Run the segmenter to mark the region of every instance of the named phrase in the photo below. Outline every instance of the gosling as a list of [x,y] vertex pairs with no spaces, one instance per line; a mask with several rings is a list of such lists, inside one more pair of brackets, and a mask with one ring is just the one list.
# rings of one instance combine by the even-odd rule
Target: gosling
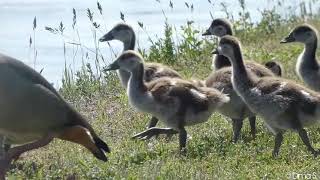
[[308,135],[304,127],[319,122],[320,114],[320,94],[293,82],[283,79],[275,77],[259,77],[246,69],[243,60],[241,51],[240,42],[234,37],[230,36],[226,36],[221,39],[218,47],[214,53],[228,57],[232,64],[232,85],[237,93],[254,113],[262,116],[266,125],[275,136],[275,143],[273,153],[274,158],[279,154],[279,150],[283,140],[283,135],[287,129],[297,132],[309,151],[316,156],[319,154],[312,146],[309,140]]
[[316,58],[317,42],[318,38],[317,37],[317,30],[313,27],[310,25],[306,24],[295,27],[289,34],[289,35],[282,40],[281,43],[284,43],[299,42],[304,44],[304,48],[303,52],[299,55],[296,65],[296,72],[300,78],[301,79],[305,82],[307,86],[316,91],[320,91],[320,69],[319,64]]
[[[213,59],[213,67],[214,71],[208,76],[205,82],[207,87],[212,87],[221,90],[230,95],[230,102],[218,109],[219,112],[225,116],[231,118],[232,122],[233,132],[233,142],[237,142],[239,140],[240,134],[243,124],[244,119],[248,117],[250,125],[252,138],[254,139],[256,135],[256,115],[250,111],[250,110],[247,106],[236,93],[233,89],[231,82],[231,70],[230,66],[231,64],[227,57],[220,55],[216,55]],[[275,76],[273,75],[281,76],[282,69],[280,64],[274,61],[267,62],[264,66],[254,62],[246,61],[245,65],[247,69],[255,73],[259,76]],[[213,20],[211,26],[203,34],[203,36],[214,35],[220,38],[226,35],[233,35],[232,25],[227,19],[218,18]]]
[[[123,44],[123,51],[130,50],[134,50],[135,48],[136,40],[136,36],[134,31],[132,27],[129,25],[125,23],[120,23],[116,25],[111,29],[111,30],[98,40],[101,42],[116,40],[120,40]],[[155,79],[162,77],[170,77],[181,78],[180,74],[174,70],[164,65],[157,63],[145,63],[144,79],[147,83]],[[117,72],[122,85],[126,90],[127,88],[128,82],[130,77],[130,73],[124,70],[120,69]],[[158,119],[154,117],[152,117],[147,127],[149,128],[154,127],[158,123]]]
[[116,70],[120,69],[131,73],[128,84],[127,94],[129,98],[129,104],[137,110],[142,112],[149,113],[156,117],[170,128],[159,128],[153,127],[132,137],[135,138],[150,138],[153,136],[161,134],[167,134],[167,135],[179,133],[179,138],[180,150],[185,153],[186,149],[187,132],[186,132],[185,127],[199,123],[205,122],[217,108],[229,101],[229,97],[219,91],[212,88],[198,87],[187,81],[177,78],[162,77],[148,83],[143,81],[144,65],[141,55],[131,50],[128,50],[118,57],[116,61],[109,66],[106,70]]
[[[222,18],[218,18],[213,20],[210,26],[202,35],[203,36],[207,36],[212,35],[216,36],[220,38],[226,35],[233,35],[234,33],[233,31],[231,22],[226,19]],[[217,70],[222,68],[231,66],[231,62],[225,57],[221,55],[217,55],[213,57],[212,68],[213,70]],[[274,68],[270,69],[275,75],[280,76],[278,70],[280,69],[281,71],[281,65],[278,63],[274,61],[270,61],[270,63],[274,62],[273,67]],[[247,67],[254,68],[259,68],[257,69],[261,68],[255,66],[260,66],[260,64],[252,61],[246,61],[245,64]],[[265,67],[269,68],[268,66]]]

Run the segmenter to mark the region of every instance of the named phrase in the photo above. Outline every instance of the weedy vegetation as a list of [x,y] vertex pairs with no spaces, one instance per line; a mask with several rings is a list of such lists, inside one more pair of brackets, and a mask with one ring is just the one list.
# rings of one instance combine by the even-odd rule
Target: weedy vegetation
[[[121,86],[115,73],[106,73],[102,69],[117,56],[109,44],[99,44],[98,40],[101,34],[107,32],[107,23],[104,18],[108,13],[98,1],[96,9],[87,9],[87,15],[90,23],[87,27],[91,29],[94,48],[89,48],[82,42],[77,22],[77,12],[74,8],[70,13],[74,22],[69,26],[62,22],[56,27],[46,27],[47,31],[56,35],[61,41],[64,54],[67,50],[66,46],[72,47],[72,56],[65,56],[64,72],[59,92],[83,114],[88,118],[96,131],[110,145],[112,152],[109,157],[109,162],[104,163],[97,160],[83,148],[74,144],[57,140],[45,147],[25,154],[17,161],[13,165],[8,175],[9,179],[131,179],[265,179],[287,179],[291,173],[317,174],[320,179],[319,158],[315,158],[308,152],[298,136],[289,132],[285,134],[285,138],[279,158],[273,158],[271,154],[273,147],[273,137],[264,126],[259,118],[256,140],[252,140],[249,134],[248,122],[246,120],[240,142],[235,144],[231,142],[232,132],[231,124],[227,122],[225,117],[215,113],[208,122],[187,128],[190,135],[187,156],[181,156],[177,150],[178,142],[176,135],[170,139],[161,136],[147,141],[139,141],[131,140],[132,135],[144,130],[150,116],[136,112],[129,106],[125,92]],[[320,30],[319,9],[313,11],[312,7],[319,7],[319,0],[313,0],[304,1],[297,7],[290,7],[291,0],[269,0],[274,4],[273,8],[260,10],[260,22],[253,22],[247,7],[245,0],[239,0],[240,11],[235,15],[225,3],[220,4],[208,0],[208,13],[214,18],[210,12],[210,6],[217,6],[221,8],[227,17],[234,24],[235,34],[242,42],[245,58],[254,60],[262,63],[274,59],[281,63],[285,69],[284,77],[299,81],[294,72],[295,61],[304,47],[300,44],[280,45],[280,41],[294,26],[307,22],[313,25]],[[215,38],[202,38],[201,34],[207,26],[201,29],[195,28],[195,22],[189,19],[183,26],[177,27],[167,21],[164,22],[164,34],[154,38],[148,35],[148,28],[141,22],[137,22],[139,26],[148,37],[151,45],[147,50],[138,46],[138,51],[142,53],[146,61],[162,63],[172,67],[178,71],[186,78],[196,78],[203,79],[208,76],[211,71],[211,53],[217,42]],[[315,126],[307,129],[315,147],[320,148],[320,128]],[[34,22],[33,34],[30,38],[30,46],[35,65],[37,60],[37,53],[35,41],[37,27],[35,17]],[[74,69],[72,64],[80,60],[83,66],[79,69]],[[190,14],[194,9],[193,3],[185,3],[186,8],[190,9]],[[121,11],[119,21],[126,21],[126,13]],[[175,11],[175,3],[171,0],[168,5]],[[73,29],[71,34],[65,34],[65,28]],[[289,9],[284,13],[278,10],[285,7]],[[211,20],[208,15],[208,27]],[[114,24],[108,24],[109,29]]]

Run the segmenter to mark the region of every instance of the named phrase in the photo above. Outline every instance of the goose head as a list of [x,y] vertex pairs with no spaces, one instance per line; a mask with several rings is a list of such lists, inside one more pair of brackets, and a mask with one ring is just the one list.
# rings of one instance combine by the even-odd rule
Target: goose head
[[132,72],[137,69],[143,65],[143,57],[138,53],[132,50],[128,50],[124,52],[123,52],[115,61],[103,70],[107,71],[116,70],[120,69],[123,70],[130,72]]
[[282,40],[281,41],[280,43],[285,43],[296,42],[305,43],[303,44],[313,43],[317,38],[317,32],[315,28],[310,25],[306,24],[295,27],[289,34],[289,35]]
[[[228,58],[233,63],[238,59],[240,59],[236,57],[242,57],[240,43],[237,38],[234,37],[229,35],[225,35],[227,36],[223,36],[220,41],[217,48],[211,53],[214,54],[222,55]],[[242,58],[241,59],[242,61]]]
[[281,75],[282,77],[282,73],[283,69],[281,64],[273,60],[269,61],[264,64],[265,66],[266,67],[270,70],[276,75],[280,77]]
[[120,24],[115,25],[111,30],[99,39],[100,42],[102,42],[114,40],[118,40],[124,43],[126,42],[130,42],[132,39],[134,35],[134,32],[131,26],[127,24],[123,23],[118,23]]
[[203,36],[214,35],[220,37],[222,37],[226,35],[231,35],[233,34],[232,29],[232,24],[226,19],[220,18],[218,18],[213,20],[209,28],[202,34]]

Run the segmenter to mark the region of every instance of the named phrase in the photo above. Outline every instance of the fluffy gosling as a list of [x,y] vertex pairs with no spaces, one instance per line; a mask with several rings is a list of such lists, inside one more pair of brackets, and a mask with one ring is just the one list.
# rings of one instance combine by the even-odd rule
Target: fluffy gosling
[[319,122],[320,116],[320,94],[306,88],[293,82],[283,79],[275,77],[259,77],[247,70],[244,64],[241,51],[240,42],[235,37],[229,36],[225,36],[221,40],[215,53],[228,57],[232,64],[232,85],[237,93],[249,107],[253,112],[263,117],[264,121],[267,126],[275,136],[275,144],[273,152],[273,156],[277,156],[283,140],[283,134],[287,130],[292,130],[297,132],[309,151],[316,156],[319,154],[312,146],[309,140],[308,135],[304,127]]
[[132,137],[135,138],[150,138],[153,136],[160,134],[167,134],[167,135],[179,133],[180,151],[185,152],[187,133],[185,129],[185,126],[193,125],[199,123],[205,122],[217,108],[229,101],[229,97],[219,91],[212,88],[198,87],[187,81],[177,78],[171,78],[165,77],[157,79],[148,83],[144,82],[143,78],[144,70],[144,64],[141,55],[131,50],[128,50],[118,57],[116,61],[109,66],[106,70],[117,70],[119,69],[127,71],[131,73],[128,84],[127,93],[131,106],[139,111],[151,114],[162,121],[170,128],[159,128],[153,127]]
[[[255,138],[256,132],[256,115],[250,111],[250,110],[233,89],[231,82],[231,63],[228,58],[222,55],[215,55],[212,63],[214,71],[207,77],[206,82],[206,86],[209,87],[217,88],[218,90],[222,90],[226,93],[230,95],[230,102],[226,104],[222,107],[218,109],[219,112],[232,120],[233,134],[233,141],[236,142],[238,141],[243,124],[244,119],[248,118],[250,123],[251,133],[252,137]],[[261,65],[257,63],[250,61],[246,61],[245,64],[246,68],[255,73],[259,76],[268,76],[281,75],[281,65],[273,61],[267,62],[266,66]],[[222,18],[218,18],[213,20],[210,26],[202,36],[214,35],[220,38],[226,35],[233,35],[232,24],[227,20]]]
[[295,27],[289,34],[289,35],[282,40],[281,43],[284,43],[299,42],[304,44],[304,48],[303,52],[299,55],[296,65],[296,72],[300,78],[301,79],[311,88],[316,91],[320,91],[320,69],[319,64],[316,58],[317,42],[318,41],[317,34],[317,30],[313,27],[310,25],[306,24]]
[[[136,40],[136,36],[134,31],[132,27],[129,25],[125,23],[120,23],[116,25],[115,25],[112,29],[98,40],[101,42],[116,40],[121,41],[123,44],[123,51],[130,50],[134,50],[135,48]],[[157,63],[145,63],[144,79],[147,83],[155,79],[162,77],[170,77],[181,78],[180,74],[174,70],[164,65]],[[126,90],[130,76],[130,73],[122,69],[120,69],[116,72],[118,72],[118,76],[121,82],[122,85]],[[158,119],[154,117],[152,117],[147,127],[150,128],[150,127],[154,127],[158,123]]]

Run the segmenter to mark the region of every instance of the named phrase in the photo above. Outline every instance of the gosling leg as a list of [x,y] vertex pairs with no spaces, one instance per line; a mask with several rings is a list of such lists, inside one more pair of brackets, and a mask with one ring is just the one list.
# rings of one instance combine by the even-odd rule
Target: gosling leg
[[277,157],[279,153],[280,147],[282,143],[283,139],[283,134],[282,132],[278,132],[275,137],[275,142],[274,149],[272,155],[273,153],[273,157]]
[[308,151],[310,151],[314,156],[318,156],[319,155],[319,151],[316,151],[312,146],[309,140],[308,135],[305,129],[301,128],[303,129],[299,129],[298,131],[299,135],[303,142],[307,147]]
[[186,148],[187,137],[187,133],[184,127],[182,128],[180,128],[179,131],[179,140],[180,152],[184,155],[185,155],[187,151]]
[[152,118],[151,118],[147,127],[147,129],[149,129],[156,126],[159,120],[155,117],[153,115]]
[[243,119],[232,119],[233,133],[233,141],[235,144],[238,140],[240,136],[241,131],[243,124]]
[[249,121],[251,130],[250,134],[251,133],[253,139],[257,138],[256,137],[256,116],[252,116],[254,117],[249,117]]
[[144,131],[133,136],[132,139],[150,139],[151,137],[156,136],[162,134],[167,134],[167,135],[179,133],[177,131],[171,128],[161,128],[153,127],[151,128],[150,128]]

